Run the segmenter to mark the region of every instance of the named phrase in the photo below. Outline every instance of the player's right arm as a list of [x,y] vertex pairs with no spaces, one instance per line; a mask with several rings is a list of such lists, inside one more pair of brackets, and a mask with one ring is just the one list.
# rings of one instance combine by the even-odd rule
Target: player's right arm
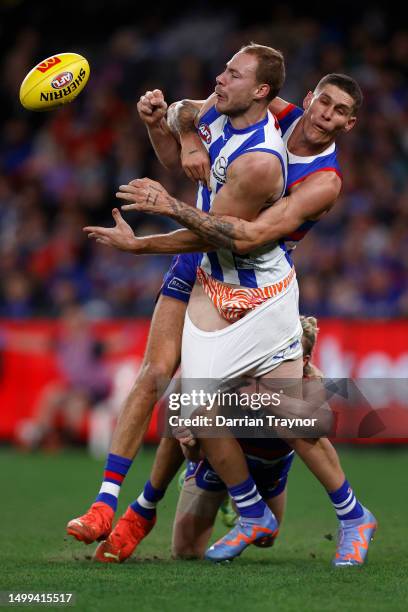
[[195,182],[200,181],[205,182],[210,190],[210,162],[208,153],[203,144],[197,132],[197,128],[201,117],[215,104],[215,95],[213,94],[205,101],[183,100],[172,105],[169,109],[168,117],[167,121],[170,129],[180,143],[180,158],[181,166],[187,176]]
[[138,113],[140,118],[146,126],[151,144],[160,163],[166,168],[171,170],[180,169],[180,148],[179,143],[169,128],[166,120],[167,106],[162,91],[158,89],[152,91],[148,91],[140,97],[137,107]]
[[293,106],[289,102],[279,97],[275,97],[270,103],[268,108],[276,117],[289,106]]

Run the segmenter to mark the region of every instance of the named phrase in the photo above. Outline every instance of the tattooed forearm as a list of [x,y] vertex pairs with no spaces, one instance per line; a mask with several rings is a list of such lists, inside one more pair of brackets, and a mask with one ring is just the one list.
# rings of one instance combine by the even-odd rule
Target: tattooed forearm
[[179,135],[195,131],[195,120],[200,110],[192,103],[187,100],[182,100],[171,105],[168,110],[167,115],[167,122],[170,129],[173,133]]
[[217,216],[201,211],[182,202],[174,198],[170,198],[170,206],[172,210],[172,217],[180,223],[195,232],[196,234],[219,248],[225,248],[232,251],[236,250],[236,240],[245,240],[248,238],[244,227],[244,222],[238,218],[233,221],[227,220],[221,216]]

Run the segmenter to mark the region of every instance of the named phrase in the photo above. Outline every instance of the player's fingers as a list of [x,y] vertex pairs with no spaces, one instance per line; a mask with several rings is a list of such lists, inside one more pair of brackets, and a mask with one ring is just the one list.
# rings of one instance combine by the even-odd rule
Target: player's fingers
[[114,208],[112,211],[112,215],[115,221],[117,227],[118,226],[123,225],[127,225],[126,221],[123,218],[118,208]]
[[119,187],[120,190],[125,191],[130,191],[134,193],[136,192],[136,190],[131,188],[141,189],[139,188],[141,188],[153,185],[161,188],[161,185],[155,181],[152,180],[146,177],[142,178],[134,179],[127,184],[128,185],[123,185]]
[[208,162],[204,164],[203,172],[204,170],[204,180],[206,184],[208,189],[211,191],[211,168],[209,163]]
[[100,235],[104,236],[105,235],[109,235],[109,229],[111,228],[103,228],[96,226],[88,226],[83,228],[83,231],[87,233],[93,237],[93,235]]
[[121,205],[121,210],[129,210],[144,211],[146,210],[143,204],[137,203],[133,203],[131,204]]
[[106,246],[110,246],[112,245],[111,241],[108,240],[103,238],[97,238],[96,241],[98,243]]
[[116,198],[130,202],[137,203],[138,201],[142,202],[146,200],[147,198],[147,194],[141,191],[139,194],[135,194],[118,192],[116,194]]
[[139,178],[131,183],[119,186],[119,192],[133,193],[137,193],[138,187],[142,186],[139,181]]
[[192,171],[191,168],[187,167],[184,167],[184,171],[187,177],[194,182],[196,182],[196,180]]
[[185,168],[186,172],[188,170],[193,181],[194,179],[194,181],[198,180],[199,176],[197,169],[194,165],[190,164]]
[[201,162],[197,168],[197,179],[203,182],[204,184],[206,181],[206,175],[204,166]]
[[139,101],[137,105],[137,108],[139,113],[151,115],[152,113],[152,106],[148,100],[145,96],[142,96]]

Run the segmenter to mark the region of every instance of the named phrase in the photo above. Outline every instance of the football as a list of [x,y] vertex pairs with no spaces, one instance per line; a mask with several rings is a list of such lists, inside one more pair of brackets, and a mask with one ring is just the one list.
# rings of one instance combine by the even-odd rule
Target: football
[[54,55],[37,64],[25,77],[20,88],[20,102],[26,109],[34,111],[43,111],[50,110],[73,101],[85,87],[90,75],[90,68],[87,60],[82,56],[76,53],[67,52]]

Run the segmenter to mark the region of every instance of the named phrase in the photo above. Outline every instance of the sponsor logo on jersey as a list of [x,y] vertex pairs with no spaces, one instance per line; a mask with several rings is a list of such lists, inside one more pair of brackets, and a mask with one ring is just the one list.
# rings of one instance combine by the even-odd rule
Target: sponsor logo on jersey
[[189,295],[191,293],[192,289],[191,285],[185,281],[177,277],[173,277],[167,286],[168,289],[181,292]]
[[73,74],[70,72],[66,71],[59,74],[51,80],[51,85],[53,88],[58,90],[64,87],[70,83],[73,79]]
[[203,123],[199,125],[198,131],[203,141],[207,143],[207,144],[211,144],[212,136],[210,128],[207,124]]
[[222,156],[221,156],[219,157],[218,157],[213,166],[213,174],[217,181],[224,184],[226,183],[226,177],[228,162],[226,158]]
[[56,56],[49,58],[48,59],[37,66],[36,70],[41,71],[39,72],[44,73],[46,72],[51,68],[59,63],[61,63],[61,59]]

